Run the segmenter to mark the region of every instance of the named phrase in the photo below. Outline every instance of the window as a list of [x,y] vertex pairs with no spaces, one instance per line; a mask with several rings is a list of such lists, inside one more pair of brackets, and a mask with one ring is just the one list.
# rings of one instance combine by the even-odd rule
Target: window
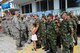
[[22,6],[22,13],[24,13],[24,6]]
[[31,4],[27,4],[27,5],[22,6],[22,13],[28,13],[32,12],[32,5]]
[[40,11],[40,2],[36,2],[37,10],[38,11]]
[[68,8],[73,7],[80,7],[80,0],[67,0],[67,6]]
[[29,5],[25,5],[25,13],[29,13]]
[[60,4],[60,9],[63,11],[67,10],[65,8],[65,0],[59,0]]
[[37,11],[43,11],[50,10],[54,10],[54,5],[53,1],[55,0],[44,0],[36,2],[37,7]]
[[29,8],[30,6],[29,11],[32,12],[32,5],[30,3],[30,5]]
[[47,0],[40,1],[41,3],[41,11],[46,11],[47,9]]
[[53,10],[54,8],[53,4],[54,6],[53,0],[48,0],[48,2],[49,10]]

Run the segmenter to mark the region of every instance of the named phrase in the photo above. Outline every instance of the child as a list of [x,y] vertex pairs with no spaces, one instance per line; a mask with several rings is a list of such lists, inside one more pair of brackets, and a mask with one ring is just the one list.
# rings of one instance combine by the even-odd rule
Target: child
[[31,38],[33,42],[33,49],[31,49],[36,51],[36,45],[37,37],[36,33],[37,29],[37,24],[35,23],[33,23],[33,28],[31,32],[32,32],[32,37]]

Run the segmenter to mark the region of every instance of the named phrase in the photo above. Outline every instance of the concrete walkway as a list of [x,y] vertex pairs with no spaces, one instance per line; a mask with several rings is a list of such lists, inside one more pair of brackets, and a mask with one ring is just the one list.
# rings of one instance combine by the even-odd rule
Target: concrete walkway
[[[25,43],[24,47],[22,47],[22,50],[16,50],[16,45],[15,40],[11,37],[8,36],[8,35],[1,33],[0,34],[0,53],[46,53],[46,51],[42,50],[42,48],[36,50],[38,51],[34,52],[36,51],[32,51],[32,43],[30,44]],[[80,53],[80,38],[78,36],[78,45],[74,47],[74,53]],[[57,53],[61,53],[61,49],[58,49]]]
[[16,47],[15,40],[12,40],[14,39],[2,33],[0,33],[0,53],[18,53],[16,51]]
[[[17,50],[17,53],[46,53],[46,51],[42,50],[42,48],[36,50],[38,51],[34,52],[36,51],[32,51],[32,44],[27,44],[26,42],[25,47],[23,47],[23,50],[19,51],[21,50]],[[80,38],[78,38],[78,45],[76,46],[74,46],[74,52],[72,53],[80,53]],[[57,53],[61,53],[61,49],[58,49]]]

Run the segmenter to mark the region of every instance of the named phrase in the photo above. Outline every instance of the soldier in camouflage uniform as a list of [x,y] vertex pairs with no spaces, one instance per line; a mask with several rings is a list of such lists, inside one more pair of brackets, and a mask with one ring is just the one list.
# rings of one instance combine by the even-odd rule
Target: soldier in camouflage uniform
[[26,16],[26,20],[25,18],[26,22],[27,28],[27,42],[30,43],[31,43],[31,34],[29,33],[31,33],[30,29],[31,29],[30,25],[31,27],[30,20],[29,18],[31,18]]
[[42,37],[41,36],[42,42],[43,47],[44,45],[43,49],[47,50],[47,49],[46,46],[47,48],[47,44],[46,41],[47,37],[46,34],[47,36],[46,31],[47,27],[47,23],[46,20],[47,22],[46,17],[45,15],[42,15],[42,20],[41,18],[42,22],[41,20],[41,27],[40,25],[41,29],[41,33]]
[[57,49],[56,41],[57,37],[56,33],[57,31],[56,24],[54,20],[53,21],[53,16],[54,15],[50,14],[46,17],[48,18],[47,25],[47,33],[46,31],[47,35],[47,39],[48,45],[50,49],[50,52],[48,53],[56,53]]
[[7,21],[5,17],[3,17],[2,22],[2,26],[4,29],[4,33],[8,34],[7,30],[8,32],[8,30],[7,26],[8,28],[7,23]]
[[25,41],[29,40],[28,39],[28,23],[26,17],[26,15],[23,16],[23,20],[25,27],[26,31],[25,29],[25,35],[26,33],[25,37]]
[[21,43],[21,39],[20,34],[21,36],[20,32],[20,28],[19,21],[20,15],[19,17],[19,12],[16,11],[14,16],[12,20],[13,25],[12,29],[14,29],[12,31],[14,38],[15,36],[16,42],[17,49],[20,49],[18,48],[22,46]]
[[8,16],[7,21],[8,28],[8,32],[11,37],[13,37],[12,32],[12,25],[13,27],[12,22],[12,14]]
[[57,34],[57,45],[60,49],[61,47],[61,34],[60,27],[61,29],[60,22],[59,18],[56,17],[55,21],[56,23],[56,27],[58,31],[56,34]]
[[25,41],[26,43],[27,36],[26,31],[26,27],[24,19],[23,21],[24,17],[22,17],[19,19],[20,31],[20,35],[22,46],[24,43]]
[[[73,44],[75,40],[74,37],[75,32],[74,27],[76,25],[75,22],[71,17],[70,13],[68,13],[68,21],[72,23],[71,26],[72,24],[73,30],[73,34],[72,39],[73,37]],[[73,49],[74,45],[72,45],[74,44],[70,45],[70,53],[73,53]]]
[[9,35],[8,23],[8,16],[9,18],[8,14],[6,17],[5,15],[3,22],[2,20],[2,25],[4,29],[4,32],[7,34],[5,35]]
[[70,47],[73,47],[73,25],[71,21],[69,19],[67,15],[67,12],[63,12],[61,16],[62,16],[63,21],[61,23],[61,37],[62,39],[63,51],[61,52],[66,53],[71,53],[72,51],[70,50],[74,49]]
[[74,44],[77,45],[77,39],[78,41],[77,36],[77,29],[78,19],[75,15],[74,17],[72,10],[70,13],[70,16],[73,21],[74,31],[74,35],[73,35],[75,42]]
[[37,25],[37,29],[36,33],[38,36],[37,47],[37,48],[41,48],[41,29],[40,25],[41,23],[38,15],[34,15],[35,22]]

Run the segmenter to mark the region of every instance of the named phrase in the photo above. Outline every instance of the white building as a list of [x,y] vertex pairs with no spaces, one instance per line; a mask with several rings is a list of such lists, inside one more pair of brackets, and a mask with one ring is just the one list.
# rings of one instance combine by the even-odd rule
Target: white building
[[41,15],[39,14],[45,13],[47,15],[49,13],[53,13],[55,16],[55,14],[59,14],[60,12],[65,10],[68,11],[74,11],[75,14],[80,14],[80,0],[11,0],[7,1],[10,2],[10,8],[8,9],[17,9],[23,14],[27,14],[31,13],[36,14],[34,13]]

